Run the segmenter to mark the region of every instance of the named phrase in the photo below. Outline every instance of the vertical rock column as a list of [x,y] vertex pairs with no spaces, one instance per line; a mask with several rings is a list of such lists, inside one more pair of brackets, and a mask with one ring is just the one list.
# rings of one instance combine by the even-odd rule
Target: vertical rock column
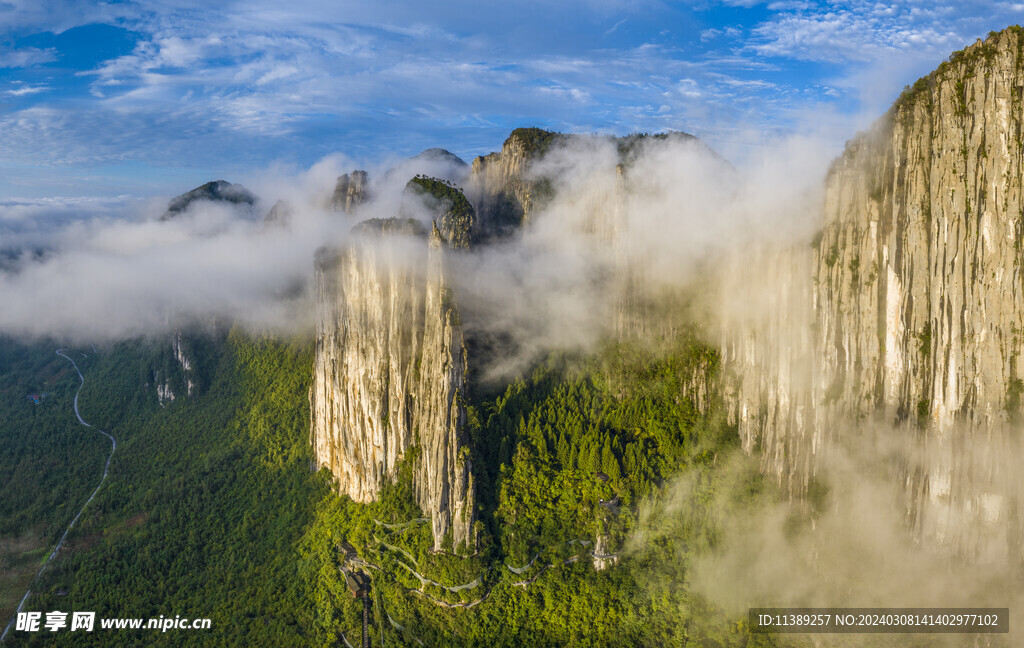
[[414,418],[415,432],[422,449],[416,487],[416,497],[422,508],[431,511],[435,548],[440,547],[446,533],[451,528],[453,548],[462,542],[472,547],[471,527],[474,520],[474,503],[468,440],[465,433],[466,413],[463,400],[466,395],[467,354],[458,312],[445,281],[445,244],[436,226],[430,235],[425,288],[425,311],[422,348]]
[[446,288],[443,241],[435,230],[428,250],[419,238],[391,234],[358,238],[342,252],[321,251],[317,257],[318,329],[311,399],[311,437],[318,465],[327,467],[337,479],[339,491],[360,502],[374,501],[384,480],[394,479],[397,463],[413,445],[420,448],[414,472],[415,501],[432,521],[435,549],[441,549],[449,532],[455,548],[462,542],[473,547],[474,498],[465,427],[466,351],[456,309]]

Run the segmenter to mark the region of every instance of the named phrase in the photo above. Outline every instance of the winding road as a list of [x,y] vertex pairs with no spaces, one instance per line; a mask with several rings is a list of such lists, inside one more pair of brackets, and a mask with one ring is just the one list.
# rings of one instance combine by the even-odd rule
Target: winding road
[[17,616],[31,592],[31,585],[37,581],[53,558],[57,555],[69,533],[84,511],[97,494],[107,478],[111,461],[117,446],[116,439],[105,431],[99,429],[88,423],[81,417],[78,407],[78,400],[81,389],[84,385],[84,378],[75,361],[64,353],[65,349],[57,349],[56,354],[71,362],[80,379],[80,385],[75,395],[73,405],[75,415],[80,424],[94,430],[107,437],[111,443],[111,450],[105,465],[101,480],[69,525],[52,551],[43,563],[20,602],[18,607],[6,626],[3,633],[0,637],[0,642],[4,641]]

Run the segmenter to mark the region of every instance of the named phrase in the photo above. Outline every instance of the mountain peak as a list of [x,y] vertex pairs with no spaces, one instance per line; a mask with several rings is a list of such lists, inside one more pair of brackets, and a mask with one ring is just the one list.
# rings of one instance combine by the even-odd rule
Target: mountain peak
[[167,220],[185,211],[194,203],[198,201],[223,202],[253,206],[257,201],[257,197],[241,184],[235,184],[222,180],[215,180],[204,184],[176,197],[169,202],[167,210],[159,220]]

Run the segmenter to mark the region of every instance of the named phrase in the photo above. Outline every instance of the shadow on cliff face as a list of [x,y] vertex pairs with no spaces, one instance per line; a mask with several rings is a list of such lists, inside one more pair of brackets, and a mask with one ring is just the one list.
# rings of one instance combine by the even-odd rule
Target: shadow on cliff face
[[[685,574],[679,586],[691,588],[735,618],[745,618],[750,607],[1010,607],[1010,635],[831,635],[789,636],[796,645],[965,645],[1010,646],[1019,641],[1020,607],[1024,566],[1014,554],[1013,519],[999,521],[975,509],[975,515],[957,515],[948,507],[933,506],[925,512],[907,496],[902,483],[920,457],[914,457],[912,435],[886,427],[861,424],[846,430],[850,443],[818,449],[828,457],[803,500],[786,500],[759,471],[757,459],[741,452],[717,458],[713,467],[690,469],[665,488],[661,499],[641,509],[640,522],[626,549],[630,556],[642,557],[650,546],[672,546],[680,564],[671,566]],[[950,538],[972,536],[979,542],[966,556],[967,547],[953,548],[914,532],[921,515],[932,516],[931,526],[940,525]],[[979,492],[974,502],[959,502],[961,512],[983,504],[985,497]],[[1020,483],[999,485],[1020,495]]]
[[[744,252],[752,243],[810,241],[820,215],[821,181],[826,165],[824,149],[812,139],[793,139],[764,147],[764,155],[741,169],[734,168],[694,137],[641,138],[632,142],[596,137],[565,137],[530,167],[526,177],[547,191],[533,200],[540,204],[518,236],[452,258],[451,275],[468,334],[500,342],[483,374],[493,377],[513,377],[550,349],[591,351],[597,341],[610,337],[656,340],[697,324],[713,334],[711,307],[723,299],[719,277],[731,263],[750,271]],[[704,312],[695,315],[689,302],[705,301]],[[735,307],[750,309],[749,301]]]
[[[630,139],[567,136],[531,166],[526,179],[536,184],[538,209],[519,232],[503,242],[450,255],[449,278],[468,333],[505,341],[489,372],[500,377],[514,374],[549,349],[588,349],[604,335],[620,333],[634,302],[652,303],[685,286],[707,281],[725,251],[751,236],[788,236],[807,227],[798,222],[813,200],[826,159],[808,142],[769,147],[768,158],[738,172],[693,137]],[[335,213],[326,208],[337,175],[351,170],[351,162],[341,157],[328,158],[306,170],[271,169],[246,181],[266,201],[253,207],[202,202],[162,222],[157,217],[167,208],[164,201],[132,202],[123,208],[97,207],[76,216],[71,205],[54,217],[41,218],[53,207],[9,210],[0,219],[0,236],[19,251],[4,252],[0,283],[4,299],[0,331],[27,336],[52,335],[71,340],[113,339],[142,334],[157,334],[191,319],[233,319],[253,329],[288,332],[312,327],[313,255],[320,246],[341,246],[359,220],[400,216],[403,187],[410,173],[428,173],[470,183],[465,165],[455,157],[434,155],[396,165],[395,170],[371,169],[371,199],[354,214]],[[278,197],[290,206],[270,210],[277,221],[263,224],[262,217]],[[416,214],[428,229],[430,215]]]

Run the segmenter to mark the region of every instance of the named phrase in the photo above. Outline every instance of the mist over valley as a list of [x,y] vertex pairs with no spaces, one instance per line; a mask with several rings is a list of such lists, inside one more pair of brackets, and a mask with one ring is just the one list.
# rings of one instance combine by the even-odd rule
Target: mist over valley
[[[707,138],[672,128],[647,131],[516,126],[473,156],[431,146],[413,155],[321,155],[299,163],[258,163],[162,194],[130,186],[108,197],[0,197],[0,427],[4,450],[0,457],[0,606],[4,644],[207,645],[644,646],[1013,646],[1019,633],[1024,555],[1024,480],[1020,477],[1024,339],[1024,154],[1024,31],[1011,26],[957,50],[844,137],[819,104],[791,109],[826,115],[802,131],[702,121]],[[860,634],[760,632],[747,618],[750,608],[985,608],[1008,616],[1009,632]],[[98,618],[208,618],[204,630],[32,630],[26,614],[91,611]],[[141,45],[102,68],[92,92],[115,91],[127,70],[177,68],[197,59],[162,42],[158,57]],[[768,31],[769,21],[748,45],[769,66]],[[762,9],[823,25],[808,7]],[[733,37],[725,24],[700,42]],[[263,75],[254,92],[280,78]]]

